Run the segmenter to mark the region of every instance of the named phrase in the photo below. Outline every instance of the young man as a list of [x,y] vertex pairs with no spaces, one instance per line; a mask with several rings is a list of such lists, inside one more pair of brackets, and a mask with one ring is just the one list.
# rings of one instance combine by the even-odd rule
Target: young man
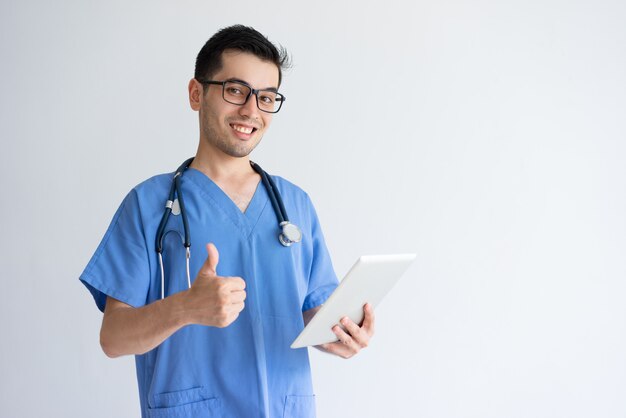
[[[108,357],[135,354],[142,417],[315,417],[315,409],[307,349],[290,350],[290,344],[338,284],[314,209],[306,192],[278,176],[262,181],[263,173],[250,163],[249,154],[258,144],[284,100],[278,90],[286,55],[253,28],[234,26],[220,30],[204,45],[197,58],[195,76],[188,84],[190,107],[199,113],[200,137],[197,153],[190,165],[177,176],[173,173],[155,176],[135,187],[123,201],[101,243],[80,278],[93,295],[99,309],[104,312],[100,343]],[[364,323],[360,326],[349,320],[342,322],[348,332],[335,325],[338,342],[317,347],[347,359],[367,345],[373,333],[374,319],[372,310],[366,305]],[[275,186],[291,222],[300,228],[301,236],[281,236],[272,190]],[[175,199],[168,199],[173,213],[162,222],[164,204],[175,181]],[[189,239],[196,257],[189,258],[183,241]],[[207,258],[200,257],[206,245]]]

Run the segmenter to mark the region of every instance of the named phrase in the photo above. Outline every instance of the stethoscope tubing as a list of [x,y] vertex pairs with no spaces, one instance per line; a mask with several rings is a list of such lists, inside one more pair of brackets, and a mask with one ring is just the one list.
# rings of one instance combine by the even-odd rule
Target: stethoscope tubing
[[[163,241],[165,234],[165,229],[175,201],[177,198],[183,224],[184,232],[184,245],[186,252],[186,269],[187,283],[189,288],[191,287],[190,274],[190,249],[191,245],[190,230],[182,190],[181,179],[184,172],[191,164],[194,159],[193,157],[184,161],[176,171],[170,189],[164,212],[158,227],[155,239],[155,249],[158,255],[161,278],[161,300],[165,297],[164,291],[165,287],[165,279],[162,252],[163,254]],[[298,227],[290,223],[282,200],[275,184],[269,175],[257,164],[250,161],[251,166],[260,176],[271,202],[281,228],[283,232],[279,236],[279,240],[281,244],[287,247],[294,243],[299,242],[301,238],[301,233]],[[295,237],[293,234],[295,228]]]
[[279,223],[280,226],[285,222],[289,222],[286,213],[282,199],[277,199],[277,195],[278,191],[272,179],[267,174],[257,163],[251,162],[252,167],[261,177],[263,183],[267,191]]

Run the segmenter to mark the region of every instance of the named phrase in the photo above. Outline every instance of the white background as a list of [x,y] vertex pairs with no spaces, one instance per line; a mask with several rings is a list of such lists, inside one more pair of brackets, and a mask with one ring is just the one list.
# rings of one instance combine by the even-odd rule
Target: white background
[[99,242],[118,204],[131,187],[153,174],[170,171],[195,152],[198,136],[197,115],[188,108],[186,89],[198,50],[217,29],[235,23],[250,24],[291,51],[295,65],[285,76],[282,90],[289,99],[253,157],[272,173],[283,175],[308,191],[316,204],[339,277],[343,276],[359,254],[417,252],[418,260],[378,309],[377,334],[370,348],[348,362],[315,352],[312,359],[319,417],[512,417],[625,417],[626,381],[626,7],[624,1],[520,1],[314,2],[105,1],[2,0],[0,11],[0,134],[2,325],[0,352],[0,416],[5,417],[128,417],[140,415],[133,357],[111,360],[103,355],[97,342],[101,315],[78,277]]

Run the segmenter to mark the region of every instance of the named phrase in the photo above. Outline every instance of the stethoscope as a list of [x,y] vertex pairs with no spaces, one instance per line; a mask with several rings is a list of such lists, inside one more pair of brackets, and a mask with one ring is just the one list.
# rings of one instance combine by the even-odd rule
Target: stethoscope
[[[181,184],[181,178],[184,172],[190,165],[194,159],[193,157],[186,160],[175,172],[170,189],[168,200],[166,202],[164,212],[157,230],[156,239],[156,251],[158,255],[161,275],[161,299],[163,299],[165,286],[164,269],[162,256],[163,250],[163,239],[165,235],[165,230],[170,214],[180,215],[182,219],[184,231],[184,239],[183,243],[186,253],[186,269],[187,283],[189,288],[191,287],[190,274],[190,248],[191,244],[190,239],[189,224],[185,208]],[[289,221],[282,199],[279,192],[270,176],[257,164],[250,160],[251,167],[261,176],[262,182],[267,192],[278,220],[281,231],[278,236],[279,241],[283,246],[288,247],[295,243],[301,242],[302,234],[300,228]]]

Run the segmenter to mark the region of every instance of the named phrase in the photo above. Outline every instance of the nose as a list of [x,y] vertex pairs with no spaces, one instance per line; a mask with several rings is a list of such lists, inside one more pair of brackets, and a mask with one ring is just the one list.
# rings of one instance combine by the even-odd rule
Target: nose
[[244,104],[240,106],[239,111],[240,116],[246,116],[252,119],[259,119],[260,114],[260,110],[258,109],[257,102],[257,98],[256,93],[251,93],[247,100]]

